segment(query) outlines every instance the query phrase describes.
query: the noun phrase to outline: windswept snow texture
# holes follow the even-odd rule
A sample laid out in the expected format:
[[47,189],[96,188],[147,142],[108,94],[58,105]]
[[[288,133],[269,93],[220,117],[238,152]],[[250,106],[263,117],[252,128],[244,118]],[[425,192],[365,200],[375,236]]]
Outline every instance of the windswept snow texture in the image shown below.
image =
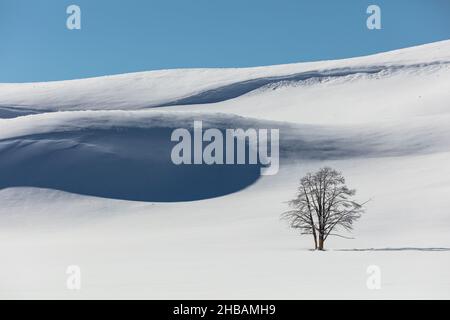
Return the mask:
[[[165,70],[60,82],[17,84],[0,84],[0,254],[0,298],[162,298],[185,299],[225,298],[264,299],[329,298],[450,298],[450,218],[448,210],[450,204],[450,40],[353,59],[241,69],[203,69]],[[327,252],[312,252],[310,238],[288,228],[278,217],[294,194],[300,177],[325,165],[341,170],[361,201],[368,200],[367,212],[356,225],[352,240],[337,238],[326,241]],[[175,143],[169,139],[174,128],[192,129],[194,120],[203,120],[204,129],[280,129],[280,170],[277,175],[261,177],[258,165],[205,165],[175,166],[170,159],[170,152]],[[74,264],[82,267],[82,290],[75,294],[66,289],[66,267]],[[370,264],[380,266],[382,278],[381,290],[369,290],[366,284]]]

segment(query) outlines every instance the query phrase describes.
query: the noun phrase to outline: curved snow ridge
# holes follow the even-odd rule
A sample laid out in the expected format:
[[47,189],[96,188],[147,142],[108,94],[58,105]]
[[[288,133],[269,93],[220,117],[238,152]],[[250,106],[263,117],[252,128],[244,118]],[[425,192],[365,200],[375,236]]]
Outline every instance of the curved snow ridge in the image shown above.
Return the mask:
[[[322,82],[341,79],[344,81],[357,81],[362,78],[357,76],[372,76],[385,77],[402,72],[412,72],[416,73],[422,70],[429,72],[436,72],[450,66],[450,62],[436,62],[420,64],[383,66],[373,66],[361,68],[347,68],[319,71],[311,71],[281,76],[266,77],[247,80],[226,85],[209,90],[203,91],[181,98],[166,102],[151,104],[141,101],[133,101],[134,97],[130,95],[126,99],[117,96],[113,93],[103,100],[94,93],[94,97],[87,97],[85,102],[80,101],[73,104],[70,101],[72,97],[69,96],[59,102],[59,106],[51,106],[52,102],[47,102],[46,109],[40,106],[36,107],[29,103],[22,106],[16,106],[0,105],[0,118],[12,118],[32,114],[60,111],[95,110],[114,110],[118,109],[137,110],[162,107],[209,104],[221,102],[237,98],[259,89],[263,89],[269,87],[274,87],[288,83],[291,85],[294,83],[311,85]],[[58,96],[60,91],[54,91],[52,95]],[[152,93],[148,93],[150,101]]]
[[[138,111],[108,110],[99,111],[70,111],[32,115],[11,119],[0,119],[0,142],[17,139],[21,140],[33,135],[62,134],[69,132],[110,131],[126,134],[127,130],[142,130],[161,129],[172,131],[177,128],[185,128],[192,131],[194,121],[202,121],[203,129],[214,128],[221,130],[242,128],[247,129],[278,129],[280,133],[280,147],[283,152],[280,156],[288,158],[310,158],[314,159],[362,156],[385,156],[404,155],[414,153],[446,151],[450,151],[450,114],[442,115],[417,117],[401,121],[396,120],[344,126],[303,124],[259,119],[232,114],[195,111],[142,110]],[[170,141],[170,134],[166,140]]]
[[[0,119],[0,141],[2,140],[35,134],[42,134],[56,132],[76,131],[94,129],[112,129],[125,127],[142,129],[151,128],[169,128],[192,127],[194,120],[202,120],[205,125],[221,127],[231,126],[234,123],[242,123],[246,121],[253,124],[259,120],[246,120],[246,118],[237,115],[211,112],[195,112],[173,111],[149,110],[86,110],[84,111],[62,111],[58,112],[29,115],[21,117],[9,119]],[[271,121],[260,121],[263,123]]]
[[67,110],[132,109],[152,108],[164,106],[211,103],[232,99],[266,85],[282,81],[302,81],[316,77],[341,77],[359,73],[377,73],[388,70],[390,72],[406,69],[418,69],[433,66],[439,67],[450,64],[450,40],[431,44],[363,57],[332,61],[327,61],[251,68],[195,69],[164,70],[76,80],[40,83],[8,84],[0,84],[0,108],[26,108],[36,112]]
[[13,107],[0,106],[0,119],[6,119],[29,115],[34,114],[46,112],[51,112],[51,111],[28,109],[24,107],[17,108]]
[[186,128],[193,134],[193,121],[202,120],[204,129],[216,128],[223,132],[227,129],[278,129],[280,133],[280,163],[282,167],[294,161],[400,156],[450,151],[450,129],[448,125],[450,116],[423,118],[402,123],[384,123],[373,127],[359,126],[347,127],[304,125],[247,118],[227,114],[147,110],[149,111],[86,111],[64,112],[34,115],[0,121],[0,189],[15,187],[33,187],[58,190],[78,194],[114,199],[151,202],[167,202],[192,201],[219,197],[239,191],[255,183],[260,177],[261,165],[175,165],[171,159],[171,151],[177,142],[171,141],[171,134],[175,128]]
[[311,87],[320,84],[326,84],[345,85],[350,82],[354,83],[359,81],[368,80],[381,80],[390,77],[405,75],[416,77],[426,75],[434,75],[450,71],[450,63],[439,63],[423,66],[409,66],[402,68],[385,68],[381,67],[377,70],[373,69],[367,72],[349,72],[348,74],[334,75],[333,74],[327,75],[326,74],[302,78],[301,77],[297,78],[295,77],[271,82],[252,91],[252,93],[257,94],[262,91],[271,91],[286,87],[294,87],[298,88],[305,87]]
[[358,78],[348,76],[363,75],[372,75],[377,74],[381,76],[387,76],[402,71],[408,71],[420,69],[427,69],[436,71],[443,67],[450,65],[450,61],[444,62],[437,62],[421,64],[385,66],[373,66],[362,68],[346,68],[331,70],[305,72],[291,75],[252,79],[201,92],[187,97],[158,105],[148,107],[159,107],[206,104],[216,103],[237,98],[248,93],[265,87],[287,82],[292,83],[300,82],[301,83],[309,82],[309,84],[319,82],[323,79],[327,80],[345,78],[350,81],[358,80]]

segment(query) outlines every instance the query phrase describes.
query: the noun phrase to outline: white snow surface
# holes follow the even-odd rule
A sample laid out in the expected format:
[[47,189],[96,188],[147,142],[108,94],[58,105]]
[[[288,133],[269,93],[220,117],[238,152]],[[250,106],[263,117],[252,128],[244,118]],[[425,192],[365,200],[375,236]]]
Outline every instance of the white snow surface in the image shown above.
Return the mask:
[[[191,126],[194,119],[202,119],[207,127],[280,127],[281,167],[278,175],[263,177],[235,192],[201,200],[180,202],[132,201],[100,197],[33,185],[13,185],[0,188],[0,298],[51,298],[74,299],[88,298],[187,299],[326,299],[343,298],[366,299],[450,299],[450,196],[450,40],[420,46],[352,59],[241,69],[195,69],[154,71],[87,79],[42,83],[0,84],[0,170],[11,170],[8,180],[31,167],[42,171],[50,153],[61,155],[52,165],[60,172],[71,171],[69,158],[76,154],[82,162],[86,151],[121,158],[123,178],[129,168],[126,164],[139,158],[140,154],[117,154],[117,150],[135,142],[130,129],[141,129],[152,134],[157,130]],[[325,252],[310,251],[312,240],[287,227],[279,218],[294,194],[300,176],[326,165],[341,170],[361,201],[370,200],[350,239],[334,238],[327,240]],[[67,290],[66,267],[79,264],[82,271],[82,288],[78,291]],[[381,271],[381,289],[372,291],[367,286],[367,267],[378,265]],[[159,151],[140,149],[158,170]],[[98,139],[99,132],[110,138],[121,132],[121,140],[111,144]]]

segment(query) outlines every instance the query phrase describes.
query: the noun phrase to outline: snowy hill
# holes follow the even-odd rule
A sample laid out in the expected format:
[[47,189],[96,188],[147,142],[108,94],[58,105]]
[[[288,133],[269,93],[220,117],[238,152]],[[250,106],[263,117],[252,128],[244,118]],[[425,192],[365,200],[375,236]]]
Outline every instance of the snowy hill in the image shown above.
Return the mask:
[[155,71],[77,80],[40,83],[8,84],[0,84],[0,108],[6,108],[31,111],[122,109],[130,110],[170,105],[181,105],[218,102],[236,98],[256,89],[269,85],[286,81],[300,82],[328,80],[348,79],[355,75],[364,76],[374,75],[385,76],[392,73],[413,73],[420,69],[431,70],[445,68],[450,62],[449,50],[450,41],[443,41],[436,43],[364,57],[333,61],[303,63],[263,67],[236,69],[188,69]]
[[[6,262],[0,265],[0,297],[133,298],[448,298],[450,286],[446,273],[450,264],[450,217],[448,212],[450,184],[450,40],[364,57],[341,60],[241,69],[196,69],[155,71],[87,79],[42,83],[0,84],[0,251]],[[356,226],[353,240],[329,239],[327,252],[310,252],[311,239],[299,236],[278,219],[302,174],[328,164],[342,171],[361,200],[370,199],[367,212]],[[260,177],[257,168],[246,166],[212,167],[174,167],[169,160],[171,147],[170,134],[174,128],[192,126],[193,120],[201,120],[209,128],[280,128],[280,172],[274,176]],[[81,265],[84,275],[83,289],[75,296],[64,287],[65,268],[72,264]],[[368,265],[379,265],[382,272],[382,289],[373,291],[366,287]]]

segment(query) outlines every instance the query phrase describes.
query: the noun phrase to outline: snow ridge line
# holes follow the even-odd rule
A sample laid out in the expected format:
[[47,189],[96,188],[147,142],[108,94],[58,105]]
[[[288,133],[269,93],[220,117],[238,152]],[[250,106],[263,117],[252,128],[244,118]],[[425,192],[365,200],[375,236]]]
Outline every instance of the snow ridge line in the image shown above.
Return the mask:
[[360,74],[365,74],[369,75],[384,72],[392,73],[401,70],[406,70],[417,69],[435,66],[437,67],[450,65],[450,61],[439,61],[428,63],[422,63],[407,65],[377,66],[358,68],[340,68],[321,71],[308,71],[289,75],[257,78],[243,81],[205,91],[166,103],[151,106],[151,108],[186,105],[201,104],[216,103],[236,98],[250,92],[275,83],[287,81],[305,81],[310,79],[333,78],[337,78]]
[[[362,67],[348,67],[323,70],[316,70],[284,75],[255,78],[237,82],[212,89],[201,91],[179,98],[169,100],[164,102],[135,107],[126,107],[126,110],[137,110],[175,106],[216,103],[233,99],[241,96],[265,86],[287,81],[294,82],[306,81],[311,79],[338,78],[359,74],[365,74],[369,75],[383,73],[391,74],[403,70],[414,70],[432,67],[441,67],[450,65],[450,61],[435,61],[427,63],[420,63],[405,65],[378,65]],[[78,102],[76,105],[67,105],[62,109],[38,108],[28,105],[22,105],[0,104],[0,119],[11,118],[22,116],[30,114],[45,113],[67,110],[69,107],[71,111],[93,110],[87,106]],[[97,107],[95,110],[114,110],[113,109]],[[118,107],[116,110],[123,110],[125,107]]]

